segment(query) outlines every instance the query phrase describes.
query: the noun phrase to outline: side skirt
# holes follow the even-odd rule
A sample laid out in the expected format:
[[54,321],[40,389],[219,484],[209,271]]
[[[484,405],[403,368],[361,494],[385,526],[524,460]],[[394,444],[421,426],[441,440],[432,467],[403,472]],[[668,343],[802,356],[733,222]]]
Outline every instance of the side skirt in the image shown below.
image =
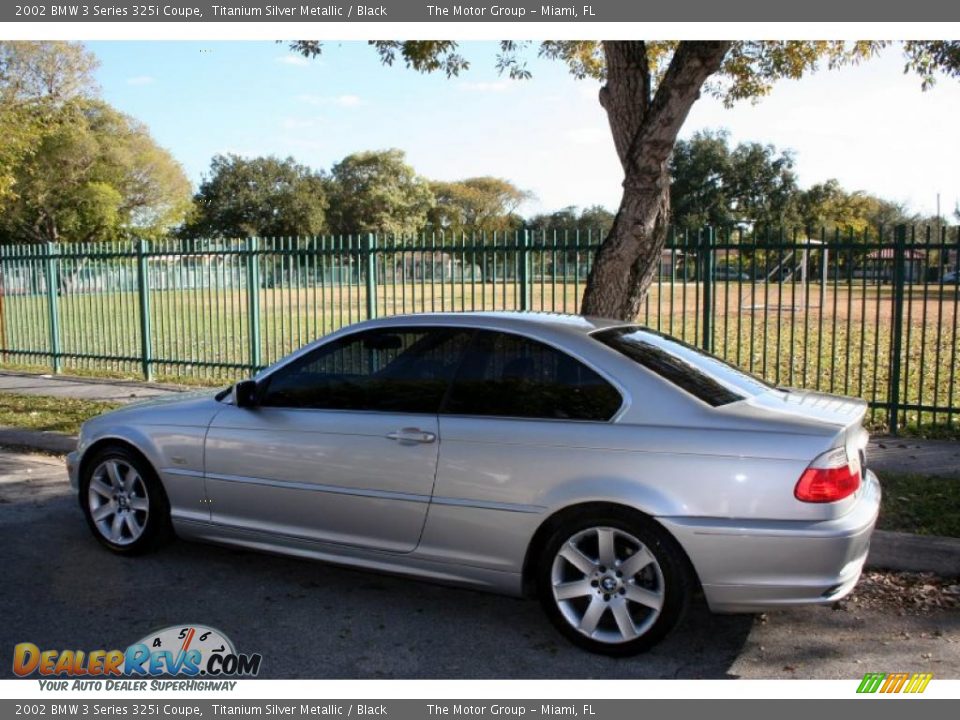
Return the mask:
[[177,536],[185,540],[232,546],[263,552],[322,561],[332,564],[393,574],[448,585],[452,585],[512,596],[522,596],[522,574],[455,564],[443,563],[416,557],[416,552],[401,555],[272,534],[174,517],[173,522]]

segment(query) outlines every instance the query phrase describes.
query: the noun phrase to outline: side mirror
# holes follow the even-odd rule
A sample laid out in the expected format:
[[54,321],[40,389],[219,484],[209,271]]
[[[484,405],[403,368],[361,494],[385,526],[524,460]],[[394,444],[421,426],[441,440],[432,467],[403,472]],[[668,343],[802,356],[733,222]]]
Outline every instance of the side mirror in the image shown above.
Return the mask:
[[254,408],[258,405],[257,388],[257,383],[253,380],[248,379],[236,383],[234,387],[234,400],[237,407],[244,408]]

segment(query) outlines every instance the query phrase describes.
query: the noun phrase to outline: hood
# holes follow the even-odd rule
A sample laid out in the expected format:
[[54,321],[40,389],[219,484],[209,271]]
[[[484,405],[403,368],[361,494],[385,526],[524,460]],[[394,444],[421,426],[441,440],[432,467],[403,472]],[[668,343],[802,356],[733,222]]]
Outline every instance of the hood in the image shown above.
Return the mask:
[[198,390],[183,392],[173,392],[167,395],[163,395],[135,401],[125,404],[121,407],[111,412],[117,412],[129,409],[137,409],[153,407],[157,407],[194,400],[201,398],[212,398],[224,388],[210,388],[208,389]]
[[179,393],[132,403],[110,411],[88,421],[85,425],[96,426],[140,424],[157,425],[206,426],[222,406],[214,397],[219,391],[215,389]]

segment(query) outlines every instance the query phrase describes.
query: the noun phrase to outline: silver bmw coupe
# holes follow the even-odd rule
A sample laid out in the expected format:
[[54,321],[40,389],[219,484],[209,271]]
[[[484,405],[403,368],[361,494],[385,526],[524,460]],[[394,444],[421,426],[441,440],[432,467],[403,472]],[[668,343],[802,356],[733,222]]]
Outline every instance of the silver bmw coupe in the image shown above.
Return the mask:
[[552,314],[466,313],[401,316],[355,324],[311,344],[255,376],[217,394],[192,394],[126,407],[87,421],[67,468],[95,538],[112,551],[133,555],[155,547],[171,535],[315,559],[516,595],[537,595],[553,624],[572,641],[594,652],[625,656],[651,647],[674,626],[697,591],[715,612],[751,612],[798,604],[833,602],[852,590],[861,572],[880,504],[879,481],[865,466],[864,401],[775,387],[654,330],[620,322]]

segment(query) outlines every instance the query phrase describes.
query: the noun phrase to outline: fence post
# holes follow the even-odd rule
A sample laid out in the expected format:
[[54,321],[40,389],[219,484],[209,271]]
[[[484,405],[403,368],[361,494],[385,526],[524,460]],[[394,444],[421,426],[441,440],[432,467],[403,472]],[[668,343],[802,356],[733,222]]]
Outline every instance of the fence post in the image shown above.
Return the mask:
[[45,262],[45,275],[47,290],[49,331],[51,356],[53,373],[59,375],[62,371],[62,363],[60,342],[59,309],[58,297],[59,293],[58,262],[57,255],[58,251],[55,243],[49,241],[46,245]]
[[703,281],[702,316],[702,334],[701,347],[706,352],[713,352],[713,328],[712,317],[713,311],[714,255],[714,231],[713,227],[707,227],[700,237],[700,242],[701,268]]
[[905,284],[905,256],[906,226],[898,225],[895,230],[893,266],[893,285],[890,372],[888,405],[889,403],[889,432],[897,436],[900,404],[901,365]]
[[530,255],[530,238],[529,231],[525,228],[522,230],[518,231],[519,261],[519,275],[518,279],[519,285],[519,302],[521,311],[529,311],[532,307],[532,297]]
[[377,302],[376,253],[377,241],[375,233],[368,233],[367,238],[366,247],[361,251],[366,253],[366,301],[367,319],[374,319],[377,315]]
[[140,331],[141,341],[141,359],[142,373],[145,380],[149,381],[153,380],[152,367],[152,340],[148,260],[149,245],[147,240],[141,239],[136,244]]
[[260,291],[259,244],[259,238],[250,236],[247,240],[246,254],[247,260],[247,282],[249,349],[249,362],[252,373],[256,373],[262,365],[260,334]]

